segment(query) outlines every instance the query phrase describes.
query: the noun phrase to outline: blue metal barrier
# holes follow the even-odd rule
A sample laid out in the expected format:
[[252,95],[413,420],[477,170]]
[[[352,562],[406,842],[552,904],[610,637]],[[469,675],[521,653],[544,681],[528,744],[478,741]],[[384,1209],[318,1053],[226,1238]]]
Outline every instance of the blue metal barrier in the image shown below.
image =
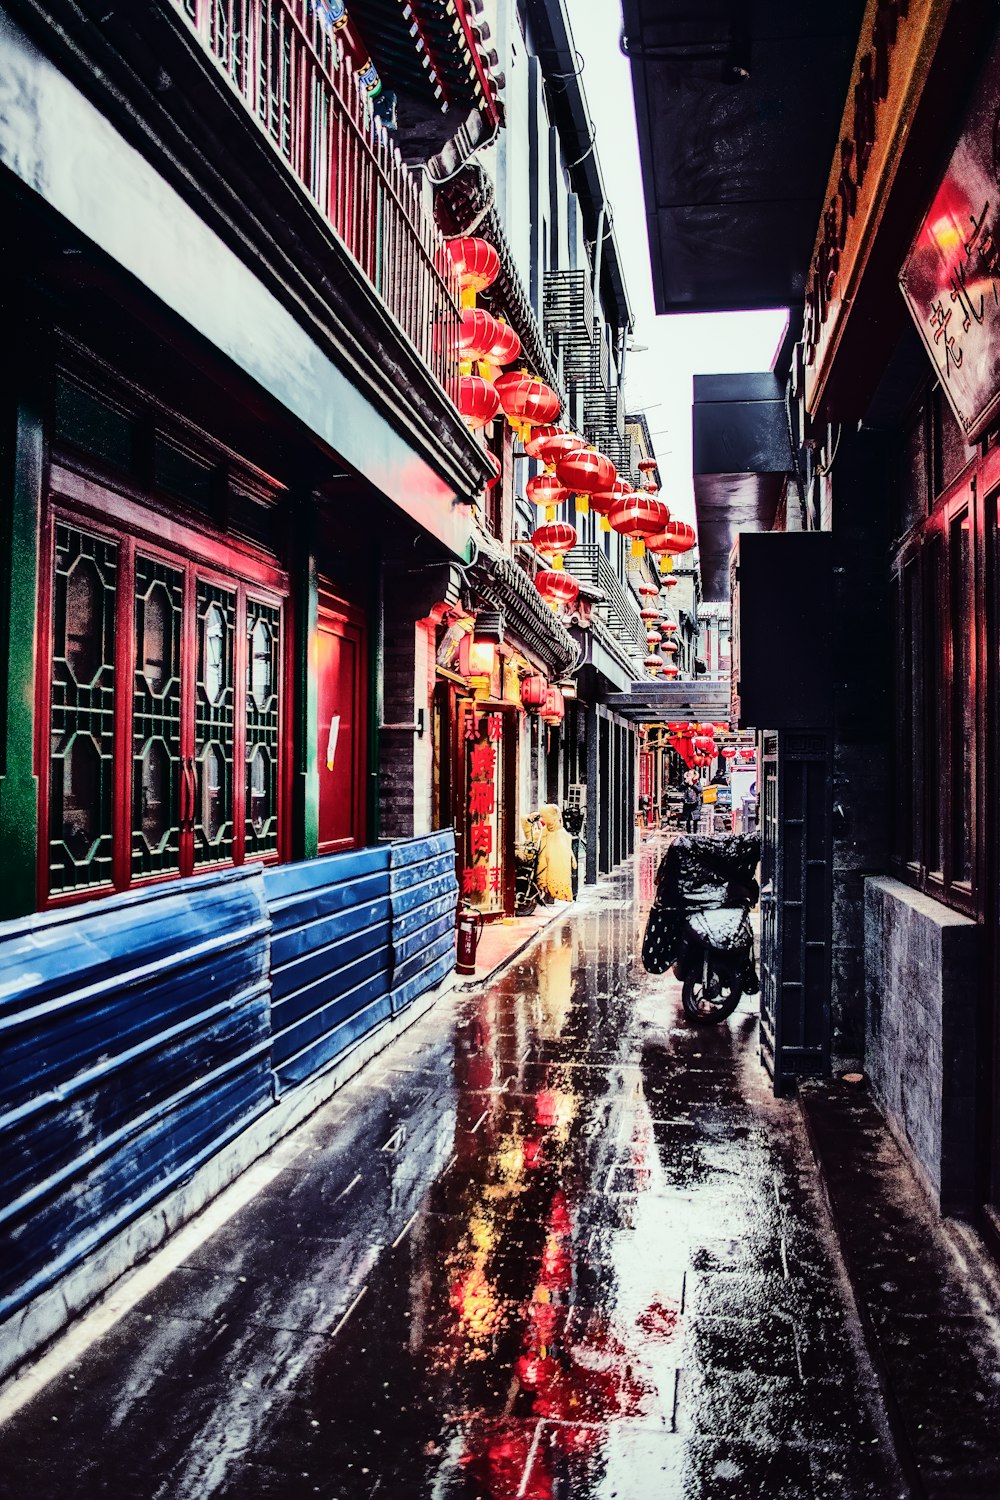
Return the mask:
[[452,971],[455,959],[455,924],[458,890],[456,875],[454,830],[447,830],[433,835],[394,843],[390,848],[390,871],[393,959],[391,996],[393,1012],[401,1011]]
[[440,982],[454,968],[455,875],[454,834],[450,832],[263,870],[258,866],[201,876],[0,925],[0,1255],[0,1319],[24,1305],[186,1178],[269,1107],[277,1093],[311,1078],[377,1026]]
[[20,1307],[198,1167],[271,1103],[268,920],[259,866],[181,881],[0,926],[0,1233],[5,1243],[0,1284],[0,1317]]
[[301,864],[272,867],[265,872],[265,888],[272,916],[273,1065],[280,1087],[303,1082],[390,1014],[391,938],[389,888],[389,850],[387,846],[324,857]]

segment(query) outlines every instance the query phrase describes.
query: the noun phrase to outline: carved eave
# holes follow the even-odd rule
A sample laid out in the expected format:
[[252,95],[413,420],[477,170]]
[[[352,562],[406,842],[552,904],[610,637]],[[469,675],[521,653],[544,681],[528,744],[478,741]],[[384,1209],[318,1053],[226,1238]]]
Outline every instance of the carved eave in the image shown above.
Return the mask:
[[453,404],[369,282],[177,12],[153,0],[113,9],[90,0],[67,0],[57,6],[42,0],[8,0],[7,8],[43,50],[245,264],[355,386],[463,500],[475,497],[492,471]]

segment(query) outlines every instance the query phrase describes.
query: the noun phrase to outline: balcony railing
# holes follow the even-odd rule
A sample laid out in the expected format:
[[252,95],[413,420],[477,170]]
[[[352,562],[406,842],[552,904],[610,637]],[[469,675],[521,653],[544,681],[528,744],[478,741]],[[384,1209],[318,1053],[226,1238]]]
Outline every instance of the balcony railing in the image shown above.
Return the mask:
[[320,8],[305,0],[168,0],[186,18],[228,82],[341,241],[440,384],[454,401],[457,393],[459,309],[458,285],[440,233],[423,208],[417,183],[375,115]]
[[577,546],[565,555],[565,568],[578,580],[600,590],[605,596],[605,602],[594,607],[603,613],[612,632],[625,649],[641,658],[646,652],[645,632],[636,607],[630,598],[630,591],[623,586],[602,547],[593,543]]

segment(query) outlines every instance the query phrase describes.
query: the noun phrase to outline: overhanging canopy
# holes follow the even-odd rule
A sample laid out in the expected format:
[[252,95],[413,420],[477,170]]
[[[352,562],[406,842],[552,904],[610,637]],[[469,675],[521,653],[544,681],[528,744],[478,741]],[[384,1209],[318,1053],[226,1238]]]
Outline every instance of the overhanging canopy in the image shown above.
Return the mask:
[[822,5],[790,0],[623,0],[624,46],[631,63],[657,313],[773,307],[800,304],[849,81],[864,5],[863,0],[826,0]]

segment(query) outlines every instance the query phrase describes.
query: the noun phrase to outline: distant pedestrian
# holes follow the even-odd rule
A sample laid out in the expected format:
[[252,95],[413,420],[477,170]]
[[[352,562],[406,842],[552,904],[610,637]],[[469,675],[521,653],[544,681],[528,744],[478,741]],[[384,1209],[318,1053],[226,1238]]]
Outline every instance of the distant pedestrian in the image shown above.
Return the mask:
[[686,783],[683,792],[683,813],[685,825],[685,831],[689,833],[693,832],[693,822],[697,815],[702,800],[697,787],[691,783]]

